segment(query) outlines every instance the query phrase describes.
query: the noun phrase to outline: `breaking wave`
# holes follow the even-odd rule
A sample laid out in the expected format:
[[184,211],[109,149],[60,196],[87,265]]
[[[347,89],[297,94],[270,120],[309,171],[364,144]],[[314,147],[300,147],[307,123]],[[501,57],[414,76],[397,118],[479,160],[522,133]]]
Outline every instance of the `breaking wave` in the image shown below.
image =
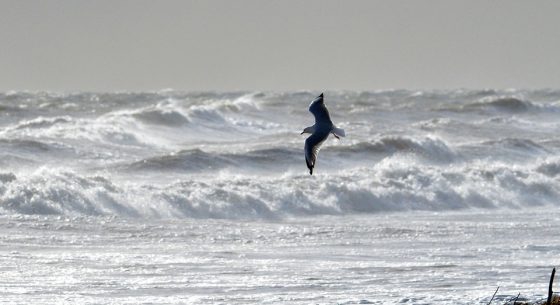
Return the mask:
[[432,160],[449,162],[454,160],[458,155],[452,150],[440,139],[428,138],[420,140],[404,137],[384,137],[378,140],[370,142],[359,142],[355,144],[334,147],[333,150],[341,153],[374,154],[392,155],[398,153],[407,153],[412,154]]
[[475,102],[468,103],[460,107],[462,111],[492,111],[502,113],[510,113],[512,114],[533,111],[559,111],[560,109],[556,103],[542,104],[533,102],[515,97],[507,96],[496,97],[493,96],[489,97],[485,97]]
[[427,91],[392,90],[365,92],[347,91],[327,92],[327,102],[333,121],[348,134],[339,141],[331,137],[322,146],[313,176],[309,176],[304,160],[303,147],[306,136],[300,135],[301,129],[314,123],[307,105],[318,92],[181,92],[167,90],[158,92],[76,93],[69,94],[21,92],[0,93],[0,214],[111,215],[130,217],[222,218],[233,219],[272,219],[285,217],[426,210],[435,211],[482,208],[528,208],[541,205],[558,205],[560,164],[556,155],[560,148],[558,115],[560,90],[473,90]]
[[146,110],[140,111],[133,114],[133,117],[144,123],[149,124],[162,125],[174,127],[177,126],[182,126],[187,124],[190,122],[189,119],[179,112],[172,110],[148,109]]
[[6,213],[72,215],[113,215],[129,217],[223,218],[228,219],[262,219],[320,215],[332,215],[420,210],[425,211],[441,211],[476,208],[520,208],[545,205],[558,205],[557,199],[560,194],[560,187],[556,180],[559,170],[558,160],[543,159],[539,165],[523,167],[483,162],[445,167],[415,164],[396,158],[383,160],[370,168],[361,168],[340,172],[334,175],[321,175],[311,179],[306,175],[295,175],[287,174],[280,177],[245,176],[218,174],[212,179],[180,179],[174,182],[158,185],[125,181],[114,181],[107,177],[81,175],[71,171],[41,169],[30,175],[21,177],[11,173],[0,173],[0,192],[1,208]]
[[[200,172],[208,170],[216,171],[226,168],[232,168],[242,171],[249,169],[256,170],[268,170],[272,168],[285,168],[301,166],[303,159],[303,147],[297,148],[275,147],[263,149],[241,150],[237,152],[207,151],[197,148],[146,158],[121,167],[126,170],[153,171],[171,171]],[[424,160],[441,163],[454,161],[461,156],[451,150],[442,140],[427,138],[422,140],[398,137],[385,137],[376,141],[370,142],[360,142],[353,144],[332,146],[320,153],[321,157],[330,158],[356,159],[361,157],[378,159],[395,155],[408,155],[420,158]]]
[[73,120],[69,116],[59,117],[48,117],[50,118],[40,116],[40,117],[33,119],[29,120],[25,120],[17,124],[13,129],[22,129],[41,128],[45,128],[50,127],[57,124],[62,124],[71,122]]
[[498,98],[486,98],[481,101],[468,104],[463,109],[494,109],[499,111],[510,112],[522,112],[531,109],[539,108],[535,104],[512,97],[500,97]]

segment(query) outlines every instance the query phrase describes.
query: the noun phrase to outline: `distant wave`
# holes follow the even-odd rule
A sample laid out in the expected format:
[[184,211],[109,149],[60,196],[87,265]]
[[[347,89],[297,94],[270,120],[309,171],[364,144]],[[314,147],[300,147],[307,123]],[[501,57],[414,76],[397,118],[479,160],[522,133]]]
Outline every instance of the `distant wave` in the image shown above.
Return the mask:
[[24,120],[20,122],[12,128],[17,129],[24,129],[39,128],[43,128],[50,127],[57,124],[62,124],[71,122],[73,120],[69,116],[57,117],[43,117],[41,116],[34,119],[28,120]]
[[[220,152],[205,151],[197,148],[152,157],[137,161],[122,167],[127,170],[174,171],[197,172],[208,170],[218,170],[230,167],[240,169],[259,169],[280,168],[303,164],[303,148],[271,147],[273,148],[244,150],[237,152],[218,151]],[[331,146],[320,153],[323,158],[335,158],[352,159],[362,155],[379,158],[400,153],[413,155],[423,159],[438,162],[453,162],[458,156],[443,141],[429,138],[421,140],[399,137],[384,137],[377,141],[371,142],[360,142],[353,144]]]
[[4,105],[0,104],[0,114],[11,114],[24,111],[24,109],[20,108],[20,107],[8,105]]
[[8,139],[0,139],[0,143],[4,145],[4,147],[9,147],[11,148],[25,151],[42,152],[52,150],[53,146],[46,143],[34,140],[30,140]]
[[[22,120],[5,128],[0,133],[4,138],[0,140],[0,145],[2,142],[12,147],[19,146],[23,148],[28,147],[43,148],[47,150],[46,143],[61,143],[70,139],[77,141],[89,141],[105,144],[128,145],[140,146],[144,144],[139,138],[130,122],[122,118],[102,116],[94,119],[93,118],[75,119],[67,116],[41,117],[29,120]],[[70,144],[58,145],[58,147],[68,147]]]
[[[225,169],[240,170],[247,172],[252,170],[259,172],[292,167],[297,168],[303,164],[303,142],[299,147],[274,146],[270,148],[234,149],[209,149],[193,148],[155,155],[125,163],[115,164],[120,170],[135,171],[201,173],[208,171],[217,171]],[[364,141],[347,144],[337,143],[320,151],[321,160],[342,160],[348,163],[356,163],[356,161],[375,160],[393,156],[405,156],[418,158],[418,162],[459,164],[469,152],[465,147],[452,148],[442,140],[432,137],[417,139],[410,137],[387,136],[371,141]],[[482,154],[492,150],[495,156],[502,154],[513,156],[528,156],[547,155],[551,153],[548,149],[530,139],[506,138],[498,140],[489,141],[468,145]],[[47,143],[26,140],[8,141],[4,140],[5,144],[14,145],[14,151],[58,155],[62,153],[76,153],[71,148]],[[4,142],[0,139],[0,146]]]
[[58,153],[69,150],[69,148],[61,143],[40,141],[28,139],[0,139],[0,144],[5,150],[9,149],[15,153],[47,153],[49,152],[54,153]]
[[548,153],[549,151],[544,147],[529,139],[511,138],[505,138],[500,140],[488,141],[484,142],[482,145],[495,146],[522,151],[536,153]]
[[191,122],[184,115],[177,111],[171,110],[151,109],[148,109],[133,113],[133,117],[144,123],[151,124],[170,126],[174,127],[177,126],[182,126]]
[[452,161],[457,155],[442,140],[430,138],[420,139],[421,140],[405,137],[388,136],[372,142],[360,142],[350,145],[336,146],[330,149],[339,152],[366,153],[371,153],[392,154],[401,152],[402,153],[409,153],[434,160],[445,161]]
[[126,166],[126,169],[131,170],[151,170],[160,171],[164,170],[197,171],[216,169],[220,169],[227,165],[231,164],[231,161],[219,155],[205,152],[199,149],[193,149],[191,150],[184,150],[179,152],[166,155],[153,157],[138,161]]
[[198,149],[183,150],[175,153],[152,157],[138,161],[123,167],[128,170],[145,170],[160,171],[165,170],[176,171],[197,172],[209,170],[218,170],[227,167],[236,167],[245,169],[264,166],[285,166],[296,161],[301,161],[303,152],[297,149],[272,148],[270,149],[260,149],[237,153],[215,152],[208,152]]
[[517,98],[511,97],[500,97],[496,98],[492,97],[493,98],[485,98],[480,101],[468,104],[463,107],[463,109],[487,109],[491,108],[499,111],[510,112],[522,112],[539,107],[528,101],[524,101]]
[[441,110],[445,110],[461,112],[479,112],[483,111],[486,112],[509,113],[511,114],[528,112],[533,111],[560,111],[560,107],[556,103],[544,104],[537,103],[511,96],[486,96],[475,101],[463,104],[459,104],[452,106],[446,105],[441,108]]

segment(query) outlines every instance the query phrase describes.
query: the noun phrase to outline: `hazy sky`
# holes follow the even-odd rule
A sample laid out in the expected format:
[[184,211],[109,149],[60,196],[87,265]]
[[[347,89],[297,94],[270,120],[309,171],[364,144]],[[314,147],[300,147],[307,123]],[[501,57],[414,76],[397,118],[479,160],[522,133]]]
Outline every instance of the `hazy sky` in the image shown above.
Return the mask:
[[64,91],[155,90],[165,88],[184,90],[279,90],[302,89],[325,90],[344,89],[433,88],[560,88],[560,1],[411,1],[388,0],[378,1],[330,1],[326,0],[274,1],[156,1],[150,0],[116,1],[41,0],[33,1],[0,1],[0,90],[47,90]]

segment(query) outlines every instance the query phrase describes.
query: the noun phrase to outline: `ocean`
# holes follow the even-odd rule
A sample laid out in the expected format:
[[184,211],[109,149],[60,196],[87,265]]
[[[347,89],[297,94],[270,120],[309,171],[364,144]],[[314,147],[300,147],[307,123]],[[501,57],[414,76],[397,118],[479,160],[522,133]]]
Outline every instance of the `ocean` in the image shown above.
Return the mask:
[[334,123],[347,132],[339,141],[332,136],[323,144],[312,177],[305,166],[302,129],[315,123],[307,105],[321,92],[187,92],[173,91],[96,93],[0,92],[0,299],[0,303],[21,304],[487,304],[498,286],[497,300],[503,304],[521,292],[520,300],[536,300],[546,296],[550,272],[560,253],[560,133],[560,90],[465,90],[325,91],[325,102]]

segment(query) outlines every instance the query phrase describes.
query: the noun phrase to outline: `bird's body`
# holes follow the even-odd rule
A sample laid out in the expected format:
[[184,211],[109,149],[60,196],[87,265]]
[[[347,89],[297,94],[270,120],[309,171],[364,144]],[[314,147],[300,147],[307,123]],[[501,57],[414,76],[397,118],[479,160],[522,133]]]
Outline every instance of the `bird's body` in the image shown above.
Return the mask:
[[336,127],[332,122],[328,111],[323,100],[323,94],[321,94],[310,103],[309,110],[315,117],[315,125],[305,128],[302,134],[307,133],[312,133],[306,140],[304,146],[306,163],[311,175],[312,175],[320,146],[328,137],[331,132],[337,138],[346,136],[344,130]]

